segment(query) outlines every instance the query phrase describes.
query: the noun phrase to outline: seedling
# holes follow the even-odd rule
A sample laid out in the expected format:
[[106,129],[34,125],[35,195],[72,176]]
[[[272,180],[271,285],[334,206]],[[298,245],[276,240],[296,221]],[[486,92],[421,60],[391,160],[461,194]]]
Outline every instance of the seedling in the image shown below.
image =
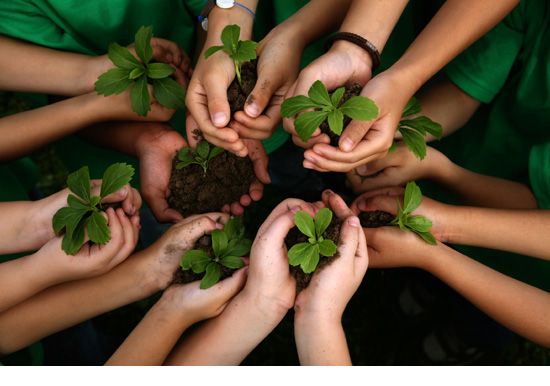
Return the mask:
[[311,87],[308,92],[309,97],[302,95],[286,99],[281,106],[281,115],[285,118],[289,118],[307,109],[317,109],[299,115],[295,121],[295,128],[297,133],[303,142],[307,142],[315,130],[326,120],[331,131],[338,135],[342,134],[343,126],[344,116],[359,120],[370,121],[378,116],[378,108],[372,100],[368,98],[360,96],[355,96],[347,100],[338,108],[345,91],[344,87],[338,88],[330,97],[327,89],[321,81],[316,81]]
[[213,251],[215,256],[213,257],[204,251],[200,250],[191,250],[186,252],[182,257],[180,264],[183,270],[187,270],[191,269],[196,273],[202,273],[206,271],[205,275],[202,279],[200,285],[200,289],[207,289],[211,287],[219,281],[221,273],[220,265],[233,269],[237,269],[243,267],[244,263],[240,257],[247,255],[250,251],[252,245],[252,241],[244,237],[244,230],[241,221],[237,217],[229,220],[223,230],[216,229],[211,233]]
[[407,183],[405,192],[403,208],[401,205],[399,199],[397,199],[398,211],[396,218],[391,221],[390,225],[399,226],[404,231],[412,231],[416,233],[426,241],[433,245],[437,245],[436,239],[434,237],[429,231],[432,226],[432,221],[423,216],[419,216],[411,217],[411,213],[420,205],[422,198],[422,194],[420,189],[413,180]]
[[181,162],[176,165],[176,169],[180,169],[191,164],[197,164],[203,167],[204,173],[205,177],[207,172],[209,162],[212,158],[224,151],[224,149],[216,146],[210,149],[210,145],[205,140],[197,145],[197,149],[196,151],[191,148],[187,147],[182,148],[178,153],[178,158]]
[[59,236],[62,230],[65,229],[65,234],[62,241],[62,249],[69,255],[74,255],[84,244],[86,230],[90,240],[97,244],[105,244],[111,239],[110,230],[107,225],[108,221],[100,212],[102,208],[100,201],[107,196],[115,192],[126,185],[131,179],[134,173],[134,167],[123,163],[118,163],[111,166],[104,172],[100,195],[91,197],[90,180],[88,167],[86,166],[68,176],[67,181],[68,187],[75,195],[69,194],[67,201],[69,206],[59,209],[54,216],[52,223],[55,234]]
[[257,43],[251,40],[241,41],[239,38],[241,28],[237,25],[228,25],[222,30],[221,39],[224,46],[213,46],[207,49],[205,53],[205,59],[207,59],[216,52],[222,50],[229,54],[230,58],[234,60],[237,79],[242,90],[243,86],[241,75],[242,62],[250,61],[257,58],[256,51]]
[[337,248],[332,240],[325,239],[321,236],[330,224],[333,216],[332,211],[327,208],[322,208],[316,215],[314,220],[306,211],[300,211],[295,214],[295,224],[301,232],[309,238],[307,243],[299,243],[291,247],[288,253],[289,263],[293,266],[299,265],[305,273],[310,273],[314,271],[318,264],[321,255],[326,256],[333,256]]
[[[425,116],[420,116],[413,119],[401,119],[397,129],[401,134],[408,148],[412,151],[415,156],[421,160],[426,156],[426,143],[424,137],[428,133],[434,136],[436,139],[441,140],[442,136],[442,126],[439,124],[434,122],[429,118]],[[421,103],[413,96],[408,102],[402,115],[402,118],[417,114],[421,112]],[[394,142],[388,153],[390,153],[395,149],[396,143]]]
[[153,51],[151,44],[152,32],[152,26],[146,27],[142,26],[135,35],[135,50],[139,60],[127,49],[114,42],[109,45],[108,56],[117,68],[111,69],[99,76],[95,84],[95,90],[101,95],[108,96],[114,94],[120,94],[131,86],[130,96],[132,109],[140,116],[146,116],[151,109],[151,98],[147,84],[152,83],[155,98],[161,105],[171,109],[180,110],[185,108],[185,102],[186,90],[170,76],[176,71],[172,66],[164,63],[151,62]]

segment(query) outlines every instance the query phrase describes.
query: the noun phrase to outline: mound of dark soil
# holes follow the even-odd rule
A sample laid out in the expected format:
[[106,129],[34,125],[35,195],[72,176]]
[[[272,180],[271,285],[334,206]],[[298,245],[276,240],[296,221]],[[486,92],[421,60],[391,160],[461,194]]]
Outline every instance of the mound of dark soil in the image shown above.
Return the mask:
[[[353,83],[351,87],[347,87],[341,100],[337,107],[339,107],[346,101],[355,96],[358,96],[362,90],[362,86],[358,83]],[[330,145],[336,147],[338,146],[339,136],[330,130],[327,119],[320,126],[321,132],[329,135],[331,140]],[[344,116],[343,128],[344,130],[351,121],[351,118]],[[333,92],[329,92],[329,95],[332,97]]]

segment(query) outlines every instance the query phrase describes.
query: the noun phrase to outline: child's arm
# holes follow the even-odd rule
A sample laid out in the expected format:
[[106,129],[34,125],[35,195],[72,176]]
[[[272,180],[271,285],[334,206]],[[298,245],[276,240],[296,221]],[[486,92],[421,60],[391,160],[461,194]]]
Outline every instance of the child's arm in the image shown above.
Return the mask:
[[396,150],[383,159],[373,161],[360,167],[356,171],[348,172],[347,179],[352,190],[357,194],[388,186],[401,186],[412,180],[426,180],[444,190],[461,204],[494,208],[517,209],[538,209],[536,198],[528,186],[517,182],[476,173],[463,168],[453,163],[443,154],[437,150],[428,146],[426,158],[419,160],[407,147],[404,142],[398,142]]
[[73,256],[68,255],[61,249],[62,237],[57,237],[46,243],[37,253],[6,262],[0,265],[0,291],[2,295],[0,302],[0,313],[18,304],[45,289],[60,283],[99,275],[108,271],[119,264],[131,254],[136,245],[138,238],[139,217],[134,215],[131,222],[122,209],[114,210],[110,207],[106,213],[111,234],[111,239],[105,246],[96,244],[90,245],[85,241],[84,246]]
[[[430,232],[439,240],[446,243],[476,246],[512,252],[544,259],[550,261],[550,239],[548,235],[550,228],[550,210],[530,209],[499,209],[448,205],[423,197],[422,202],[412,215],[424,215],[434,223]],[[393,187],[367,193],[358,197],[352,205],[353,212],[381,210],[393,214],[397,214],[397,207],[396,198],[403,199],[404,188]]]
[[105,274],[87,279],[68,282],[51,287],[0,314],[0,355],[5,355],[25,347],[45,337],[103,313],[145,298],[168,287],[183,255],[187,250],[192,249],[196,240],[205,233],[209,233],[218,227],[224,228],[218,221],[227,222],[228,216],[221,213],[212,213],[207,215],[192,216],[172,227],[151,246],[134,254],[123,262]]
[[295,307],[295,334],[298,353],[301,365],[352,365],[341,320],[345,307],[359,286],[368,267],[368,258],[366,242],[358,218],[354,216],[349,216],[341,228],[339,249],[340,257],[329,266],[314,275],[308,287],[297,296]]
[[165,291],[160,299],[152,308],[108,361],[105,365],[150,365],[157,366],[162,365],[166,358],[185,330],[197,322],[217,316],[221,313],[229,301],[245,285],[247,268],[245,267],[234,273],[232,277],[225,279],[207,290],[199,289],[199,282],[195,282],[184,285],[171,286]]
[[[548,322],[550,315],[550,294],[493,270],[465,256],[441,243],[436,246],[430,245],[411,232],[404,232],[394,226],[378,228],[364,229],[369,250],[370,266],[380,268],[403,267],[415,267],[423,269],[433,274],[459,293],[499,323],[526,338],[546,347],[550,347],[550,326]],[[515,239],[521,240],[521,235]]]

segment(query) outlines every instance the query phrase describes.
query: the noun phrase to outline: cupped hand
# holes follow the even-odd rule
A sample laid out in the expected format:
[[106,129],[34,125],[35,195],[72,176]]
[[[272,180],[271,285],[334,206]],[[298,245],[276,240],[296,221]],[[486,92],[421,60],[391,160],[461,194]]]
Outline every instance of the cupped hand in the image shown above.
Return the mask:
[[73,256],[68,255],[61,249],[62,237],[56,237],[44,245],[33,257],[40,260],[38,264],[43,265],[42,271],[47,275],[51,275],[53,283],[58,283],[100,275],[108,271],[126,259],[134,250],[138,240],[139,228],[139,216],[135,215],[129,219],[122,209],[108,208],[104,214],[108,221],[111,239],[105,245],[88,243],[89,239],[87,233],[83,247]]
[[[356,82],[363,86],[371,79],[372,73],[372,61],[366,52],[356,51],[352,43],[343,41],[339,41],[334,43],[329,51],[311,63],[301,71],[297,79],[285,95],[285,99],[299,95],[308,95],[308,91],[314,82],[318,80],[322,81],[330,92],[331,91],[343,86],[351,86],[352,83]],[[327,134],[323,134],[317,129],[307,143],[303,142],[297,134],[294,127],[295,118],[288,118],[283,120],[284,129],[292,135],[293,142],[297,145],[304,148],[310,148],[317,144],[326,144],[330,143],[330,139]]]

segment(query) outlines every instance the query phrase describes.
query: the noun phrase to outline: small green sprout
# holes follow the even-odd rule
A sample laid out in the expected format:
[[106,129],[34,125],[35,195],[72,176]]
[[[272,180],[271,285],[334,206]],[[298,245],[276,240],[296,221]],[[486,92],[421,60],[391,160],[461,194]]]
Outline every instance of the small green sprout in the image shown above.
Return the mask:
[[216,52],[222,50],[229,54],[230,58],[234,59],[236,74],[239,84],[242,90],[243,85],[241,77],[241,71],[242,63],[256,59],[257,56],[255,51],[258,43],[251,40],[243,41],[239,40],[240,32],[241,28],[237,25],[228,25],[222,30],[221,39],[224,46],[213,46],[207,49],[205,53],[205,59],[207,59]]
[[437,242],[433,235],[429,232],[432,226],[432,221],[423,216],[410,217],[412,212],[420,205],[422,198],[422,194],[420,189],[414,181],[412,181],[407,183],[405,192],[403,208],[401,205],[399,199],[397,199],[398,213],[395,219],[391,221],[390,225],[399,226],[404,231],[412,231],[416,233],[420,236],[427,242],[433,245],[437,245]]
[[196,151],[191,148],[187,147],[182,148],[178,153],[178,158],[181,162],[176,165],[176,169],[178,170],[191,164],[197,164],[203,167],[205,177],[207,172],[209,162],[212,158],[224,151],[224,149],[216,146],[211,149],[209,143],[204,141],[197,145],[197,149]]
[[307,142],[315,130],[327,119],[329,127],[337,136],[342,133],[343,127],[344,115],[356,120],[370,121],[374,119],[378,116],[378,108],[373,101],[368,98],[360,96],[355,96],[346,101],[338,108],[345,91],[344,87],[338,88],[330,97],[327,89],[321,81],[316,81],[311,87],[308,92],[309,97],[302,95],[286,99],[281,106],[281,115],[285,118],[289,118],[307,109],[317,109],[315,110],[298,115],[295,121],[295,129],[303,142]]
[[244,237],[244,231],[241,220],[237,218],[229,219],[224,230],[215,229],[211,234],[214,257],[201,250],[191,250],[186,252],[182,257],[180,264],[183,270],[187,270],[191,269],[196,273],[202,273],[207,271],[200,284],[200,289],[207,289],[211,287],[219,281],[221,273],[220,265],[233,269],[237,269],[243,267],[244,263],[240,257],[247,255],[250,251],[252,245],[252,241]]
[[161,105],[171,109],[180,110],[185,109],[185,102],[186,90],[170,76],[176,71],[172,66],[164,63],[151,62],[153,51],[151,44],[152,32],[152,26],[146,27],[142,26],[135,35],[135,49],[140,61],[127,49],[114,42],[109,45],[108,56],[117,68],[110,69],[99,77],[95,84],[95,90],[101,95],[108,96],[114,94],[120,94],[131,86],[130,96],[132,109],[140,116],[146,116],[151,109],[151,98],[147,83],[152,82],[154,96]]
[[69,255],[74,255],[84,244],[86,230],[91,241],[97,244],[105,244],[111,239],[110,230],[107,225],[108,221],[100,212],[102,208],[100,201],[107,196],[115,192],[126,185],[134,174],[134,170],[132,166],[122,163],[117,163],[110,166],[104,173],[102,183],[100,195],[91,197],[90,180],[88,167],[86,166],[68,176],[67,181],[68,187],[75,195],[69,194],[67,201],[69,206],[59,209],[53,217],[52,223],[55,234],[59,236],[61,231],[65,228],[65,234],[62,241],[62,249]]
[[[426,156],[426,143],[424,137],[428,133],[435,137],[436,139],[441,140],[442,136],[442,126],[439,124],[434,122],[429,118],[425,116],[419,116],[413,119],[401,119],[397,129],[401,134],[408,148],[412,151],[415,156],[421,160]],[[421,103],[413,96],[408,102],[402,115],[402,118],[417,114],[421,112]],[[396,143],[394,142],[389,150],[389,154],[395,149]]]
[[326,256],[333,256],[337,248],[332,240],[325,239],[321,236],[331,222],[333,215],[329,208],[322,208],[316,215],[314,220],[306,211],[300,211],[295,214],[295,223],[299,230],[305,235],[309,237],[308,243],[300,243],[292,246],[288,252],[289,263],[293,266],[300,265],[304,273],[310,273],[314,271],[318,264],[321,255]]

